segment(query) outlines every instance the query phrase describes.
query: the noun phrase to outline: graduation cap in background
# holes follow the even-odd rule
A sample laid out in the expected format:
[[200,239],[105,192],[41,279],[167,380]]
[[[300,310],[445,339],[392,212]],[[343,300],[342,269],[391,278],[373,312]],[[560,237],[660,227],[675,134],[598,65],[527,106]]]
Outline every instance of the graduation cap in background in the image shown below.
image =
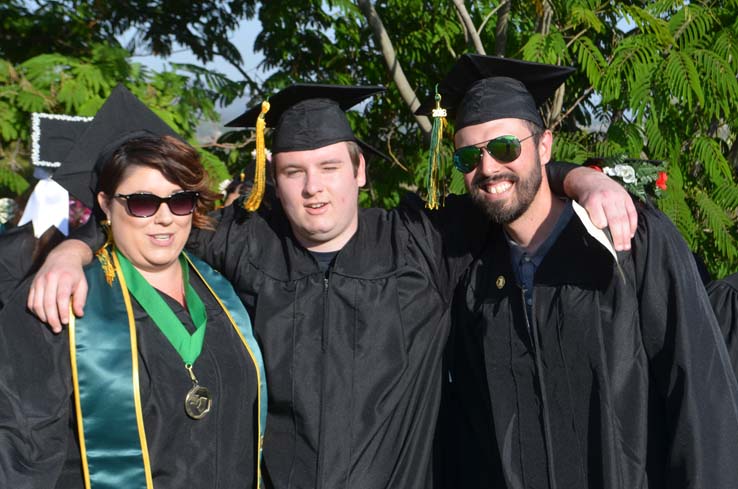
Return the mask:
[[73,116],[60,114],[33,113],[31,123],[31,161],[34,166],[34,176],[39,180],[29,197],[18,225],[23,225],[29,222],[33,224],[34,236],[39,237],[52,225],[66,236],[69,231],[70,198],[68,189],[57,182],[51,176],[55,169],[59,168],[79,137],[87,128],[92,117]]
[[118,147],[127,141],[139,137],[169,135],[181,139],[167,124],[122,85],[118,85],[113,90],[82,135],[78,139],[64,159],[61,166],[54,175],[54,179],[91,209],[94,205],[97,186],[97,165],[107,160]]
[[73,116],[61,114],[33,113],[32,118],[31,141],[31,161],[33,165],[38,167],[57,168],[61,166],[61,161],[70,151],[79,137],[88,127],[92,117]]
[[371,146],[357,140],[350,126],[345,111],[373,95],[385,91],[383,86],[353,86],[318,84],[294,84],[270,97],[268,101],[251,108],[238,117],[226,124],[227,127],[256,127],[256,174],[253,192],[243,206],[249,210],[255,210],[258,206],[264,191],[264,128],[271,127],[275,129],[271,149],[273,153],[310,150],[344,141],[353,141],[361,144],[363,149],[375,151]]
[[[539,111],[540,107],[576,69],[572,68],[476,54],[465,54],[460,57],[440,84],[437,90],[442,98],[442,106],[448,110],[449,116],[455,117],[455,131],[467,126],[504,118],[517,118],[531,121],[542,127],[544,126]],[[416,110],[416,114],[429,115],[434,107],[434,101],[427,101]]]

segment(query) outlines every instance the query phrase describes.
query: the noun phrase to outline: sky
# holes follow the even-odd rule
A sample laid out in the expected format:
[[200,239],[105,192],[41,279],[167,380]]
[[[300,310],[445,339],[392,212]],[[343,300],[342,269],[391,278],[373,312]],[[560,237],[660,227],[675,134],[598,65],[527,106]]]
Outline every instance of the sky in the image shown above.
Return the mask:
[[[240,26],[231,34],[230,41],[238,48],[243,60],[244,69],[254,80],[264,80],[265,74],[258,66],[263,59],[263,55],[253,52],[254,41],[261,29],[261,25],[257,19],[242,22]],[[167,57],[163,57],[151,55],[135,55],[131,57],[131,61],[140,63],[154,70],[159,71],[168,68],[170,63],[188,63],[202,66],[202,62],[198,61],[189,49],[175,46],[171,55]],[[224,74],[232,80],[241,80],[242,76],[234,67],[220,57],[216,57],[213,61],[204,65],[207,68]],[[246,109],[247,98],[236,99],[230,106],[220,108],[221,122],[224,123],[236,117]],[[209,132],[219,129],[208,124],[203,124],[198,130],[198,136],[205,139]],[[121,44],[125,46],[133,34],[132,30],[118,37]]]

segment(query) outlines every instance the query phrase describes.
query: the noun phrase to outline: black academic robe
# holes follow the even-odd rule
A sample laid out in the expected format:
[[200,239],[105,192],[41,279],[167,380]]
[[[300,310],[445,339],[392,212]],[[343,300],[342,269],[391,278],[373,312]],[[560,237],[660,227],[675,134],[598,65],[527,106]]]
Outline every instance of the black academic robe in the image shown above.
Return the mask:
[[734,372],[738,377],[738,274],[733,274],[721,280],[714,281],[707,285],[707,292],[719,325],[726,343]]
[[664,215],[649,207],[639,206],[639,225],[629,253],[618,253],[619,267],[607,250],[589,235],[575,215],[546,255],[535,275],[531,318],[527,318],[522,291],[513,276],[508,245],[502,233],[494,233],[478,260],[472,265],[455,300],[450,379],[444,405],[449,411],[445,432],[449,437],[447,459],[456,463],[450,470],[451,488],[566,489],[672,489],[738,489],[738,390],[722,338],[689,250],[675,228]]
[[189,248],[230,279],[253,318],[255,335],[263,351],[269,396],[269,408],[264,447],[265,476],[270,486],[282,489],[314,488],[425,489],[432,487],[432,458],[434,431],[440,402],[443,351],[450,326],[449,309],[454,284],[469,261],[466,244],[475,241],[468,236],[484,232],[486,225],[468,199],[449,198],[445,212],[433,213],[434,222],[422,213],[416,199],[397,210],[359,209],[358,231],[340,251],[327,274],[320,271],[317,261],[297,242],[279,205],[271,215],[247,214],[237,206],[224,209],[216,235],[194,232]]
[[37,240],[34,235],[32,224],[29,223],[23,226],[10,229],[0,235],[0,311],[16,290],[18,286],[29,273],[33,264],[32,256]]
[[[206,488],[254,488],[257,450],[257,379],[253,364],[227,317],[194,272],[189,278],[205,306],[208,320],[203,349],[193,368],[201,385],[207,386],[214,398],[211,412],[200,420],[189,419],[184,410],[184,398],[192,383],[181,358],[158,328],[132,297],[139,348],[140,384],[144,421],[154,484],[157,489]],[[68,336],[65,332],[55,336],[23,307],[30,283],[26,283],[0,315],[0,487],[18,489],[82,489],[83,485],[74,411]],[[190,332],[195,330],[189,315],[174,299],[161,295]],[[95,298],[94,289],[88,297],[88,302]]]

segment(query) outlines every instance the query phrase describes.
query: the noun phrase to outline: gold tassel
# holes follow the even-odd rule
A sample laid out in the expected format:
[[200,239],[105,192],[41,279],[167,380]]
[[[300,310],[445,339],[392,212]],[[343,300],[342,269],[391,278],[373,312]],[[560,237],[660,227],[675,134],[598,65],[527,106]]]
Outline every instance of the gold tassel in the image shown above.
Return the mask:
[[113,248],[113,239],[112,235],[111,224],[109,220],[106,219],[100,222],[100,223],[104,230],[106,235],[106,241],[102,247],[96,252],[96,256],[103,270],[108,285],[112,285],[115,278],[115,266],[108,250]]
[[438,209],[440,196],[439,185],[439,180],[442,173],[441,157],[440,155],[443,132],[446,122],[447,111],[441,107],[441,96],[438,92],[438,87],[436,84],[435,91],[435,107],[432,112],[433,122],[431,133],[431,140],[428,163],[426,208],[431,209]]
[[269,111],[270,103],[265,100],[262,104],[261,112],[257,119],[256,126],[256,155],[254,179],[253,187],[248,198],[243,205],[246,210],[252,212],[258,209],[265,192],[266,176],[266,155],[264,138],[265,122],[265,115]]

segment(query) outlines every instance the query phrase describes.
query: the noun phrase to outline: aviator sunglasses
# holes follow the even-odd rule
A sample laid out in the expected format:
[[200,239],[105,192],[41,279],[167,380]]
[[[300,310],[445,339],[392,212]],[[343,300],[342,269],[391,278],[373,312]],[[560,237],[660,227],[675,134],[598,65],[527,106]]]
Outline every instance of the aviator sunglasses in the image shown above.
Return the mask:
[[162,203],[166,203],[172,214],[179,216],[183,216],[191,214],[194,210],[200,193],[193,191],[181,191],[172,194],[168,197],[160,197],[156,195],[147,193],[117,194],[113,197],[125,199],[128,211],[132,216],[143,218],[153,216],[158,210]]
[[455,150],[453,156],[453,161],[456,168],[463,173],[469,173],[478,165],[482,158],[482,153],[485,149],[488,154],[496,160],[502,163],[509,163],[517,159],[521,153],[521,143],[526,140],[534,136],[534,133],[522,139],[518,139],[515,135],[505,135],[497,137],[486,142],[482,148],[475,145],[465,146]]

